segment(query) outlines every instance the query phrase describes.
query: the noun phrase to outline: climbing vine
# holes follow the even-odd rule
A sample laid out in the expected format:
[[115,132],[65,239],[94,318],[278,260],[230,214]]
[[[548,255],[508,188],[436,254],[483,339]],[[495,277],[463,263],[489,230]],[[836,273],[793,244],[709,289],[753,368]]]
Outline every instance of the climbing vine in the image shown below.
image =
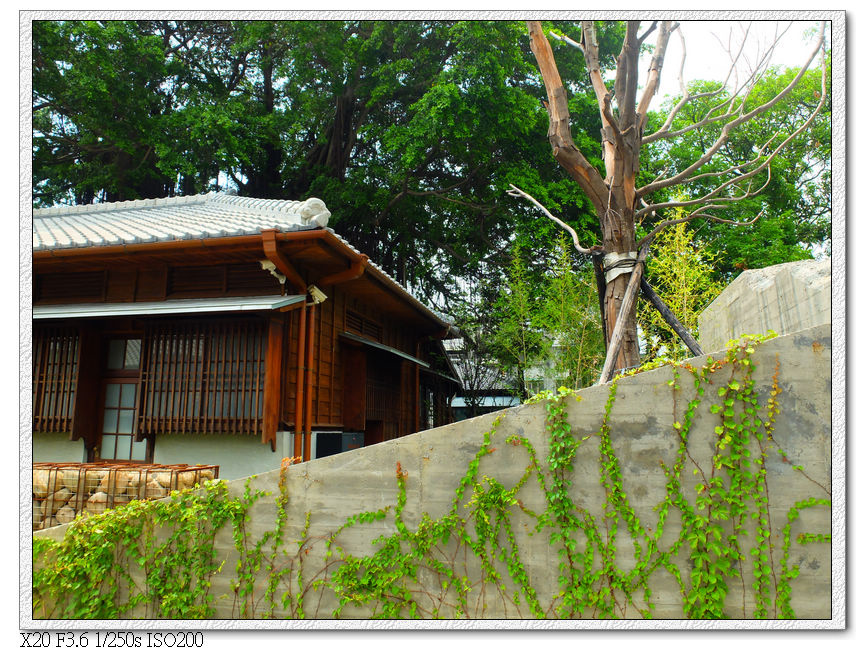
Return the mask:
[[[33,617],[56,618],[208,618],[227,607],[218,600],[228,598],[233,617],[479,618],[494,612],[520,618],[652,618],[658,601],[652,587],[663,576],[679,587],[683,617],[704,619],[728,617],[794,618],[790,584],[800,573],[791,559],[791,546],[830,542],[830,535],[804,532],[792,538],[792,527],[804,509],[830,506],[829,492],[790,460],[773,436],[781,392],[778,363],[764,405],[754,383],[752,355],[762,338],[749,336],[730,345],[725,356],[699,367],[682,364],[671,368],[674,453],[669,464],[659,460],[664,479],[663,495],[648,518],[637,515],[623,463],[615,450],[613,425],[619,379],[610,383],[599,429],[575,434],[567,412],[583,399],[568,388],[536,396],[546,407],[545,453],[541,455],[522,431],[507,436],[504,442],[524,459],[507,481],[484,473],[485,458],[500,451],[496,446],[503,415],[495,420],[468,465],[443,516],[407,515],[408,474],[398,462],[395,473],[396,503],[350,516],[334,531],[312,536],[313,513],[306,512],[300,529],[292,529],[286,459],[275,496],[275,527],[257,536],[252,521],[261,521],[262,493],[248,486],[240,496],[230,496],[224,483],[212,482],[197,490],[173,493],[169,501],[132,503],[73,523],[61,541],[34,538]],[[780,550],[773,545],[767,464],[773,453],[827,494],[796,502],[788,514]],[[530,555],[540,553],[545,543],[555,557],[556,583],[552,589],[532,573]],[[592,513],[576,495],[594,480],[601,496],[602,512]],[[694,442],[694,422],[715,417],[710,446]],[[230,573],[214,542],[220,534],[229,538],[234,551]],[[384,531],[365,552],[356,552],[369,527]],[[533,511],[523,502],[532,485],[539,491],[541,508]],[[577,462],[597,453],[595,479]],[[221,592],[212,585],[223,573]]]
[[[34,538],[33,605],[34,617],[80,619],[113,619],[126,617],[134,612],[144,618],[205,618],[213,615],[215,598],[211,591],[211,578],[224,568],[215,553],[214,532],[227,525],[238,531],[243,529],[249,505],[260,497],[261,493],[249,494],[238,500],[228,498],[225,483],[211,481],[200,490],[173,492],[169,501],[134,501],[97,516],[78,518],[60,542],[45,538]],[[244,575],[240,561],[237,574]]]

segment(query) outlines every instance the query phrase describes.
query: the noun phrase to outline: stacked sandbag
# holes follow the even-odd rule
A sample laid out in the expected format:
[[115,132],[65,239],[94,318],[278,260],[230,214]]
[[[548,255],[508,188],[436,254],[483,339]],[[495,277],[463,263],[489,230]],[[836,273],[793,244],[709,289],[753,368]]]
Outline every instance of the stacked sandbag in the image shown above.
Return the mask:
[[92,515],[99,514],[110,508],[121,506],[135,499],[157,499],[167,497],[172,490],[189,489],[218,477],[218,466],[156,465],[108,465],[96,463],[63,464],[38,463],[33,466],[33,530],[39,530],[71,522],[79,515]]

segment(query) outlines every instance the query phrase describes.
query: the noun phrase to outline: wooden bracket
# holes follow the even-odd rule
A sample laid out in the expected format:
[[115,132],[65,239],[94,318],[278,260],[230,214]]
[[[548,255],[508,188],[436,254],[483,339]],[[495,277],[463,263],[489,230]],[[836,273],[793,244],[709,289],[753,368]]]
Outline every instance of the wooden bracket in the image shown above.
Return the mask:
[[353,280],[359,278],[364,272],[369,260],[368,256],[363,254],[351,264],[350,268],[343,271],[332,274],[321,279],[315,284],[320,287],[325,287]]
[[262,231],[262,239],[264,252],[267,257],[286,278],[287,281],[296,289],[298,293],[305,295],[307,291],[307,287],[305,282],[286,257],[279,251],[276,240],[277,229],[267,229]]

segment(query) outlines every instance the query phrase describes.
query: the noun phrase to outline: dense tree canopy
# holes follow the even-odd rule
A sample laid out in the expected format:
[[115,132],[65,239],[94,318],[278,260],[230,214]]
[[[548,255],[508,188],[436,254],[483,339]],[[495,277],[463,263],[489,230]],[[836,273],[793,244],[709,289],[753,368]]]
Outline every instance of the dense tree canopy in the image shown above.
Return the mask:
[[[507,263],[512,236],[524,236],[543,246],[555,229],[504,195],[509,183],[518,182],[539,192],[541,197],[577,223],[585,218],[585,199],[572,184],[554,180],[560,175],[543,142],[533,135],[545,129],[541,82],[533,69],[521,22],[354,22],[115,21],[109,22],[35,22],[33,88],[35,204],[124,200],[195,193],[232,186],[243,196],[301,199],[314,195],[325,198],[340,232],[393,275],[428,296],[453,294],[452,276],[492,272]],[[598,118],[587,111],[585,132],[598,132]],[[601,33],[612,40],[620,26],[611,25]],[[575,109],[584,93],[575,92]]]
[[[38,21],[33,23],[33,189],[35,206],[171,196],[226,189],[261,198],[304,199],[315,195],[327,201],[337,231],[420,296],[449,311],[467,292],[455,278],[469,278],[473,286],[485,287],[473,297],[494,305],[518,243],[526,254],[526,276],[540,293],[554,266],[557,226],[539,215],[531,205],[506,195],[511,184],[521,187],[586,236],[586,246],[601,243],[592,201],[559,167],[544,136],[549,126],[545,89],[522,21],[136,21]],[[808,256],[808,246],[828,239],[829,109],[827,104],[813,129],[776,159],[766,192],[731,209],[731,219],[763,209],[766,217],[740,232],[718,224],[693,224],[695,239],[711,247],[722,273]],[[602,121],[582,52],[561,44],[554,55],[566,88],[573,140],[590,165],[603,174]],[[750,145],[791,129],[802,120],[788,108],[799,105],[803,116],[813,109],[820,73],[809,73],[789,101],[771,110],[760,123],[737,131],[712,165],[728,167],[748,155]],[[665,140],[650,144],[643,154],[640,182],[646,184],[663,169],[681,168],[712,141],[714,127],[686,130],[715,97],[693,101],[671,126],[687,133],[673,144]],[[601,74],[615,71],[626,28],[625,23],[595,23]],[[747,101],[757,105],[786,84],[795,71],[775,70],[764,76]],[[578,23],[554,22],[544,26],[558,33],[580,33]],[[650,132],[663,124],[669,105],[647,118]],[[716,87],[707,81],[693,84],[693,92]],[[762,240],[774,242],[770,250],[754,244]]]

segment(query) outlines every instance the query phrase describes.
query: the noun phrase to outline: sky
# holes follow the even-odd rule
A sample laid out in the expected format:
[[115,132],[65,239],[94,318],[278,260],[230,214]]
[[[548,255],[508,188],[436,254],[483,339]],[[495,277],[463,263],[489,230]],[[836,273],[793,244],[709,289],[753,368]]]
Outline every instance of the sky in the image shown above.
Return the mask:
[[[725,50],[729,41],[733,52],[737,51],[750,22],[743,21],[681,21],[681,29],[685,42],[686,55],[684,73],[685,83],[698,79],[723,80],[728,74],[731,59]],[[784,33],[772,57],[772,62],[787,67],[802,67],[813,47],[813,37],[805,39],[805,30],[817,28],[818,23],[809,21],[751,21],[745,48],[739,64],[741,80],[747,67],[756,63],[774,39],[776,30]],[[661,77],[660,93],[652,105],[656,110],[664,96],[679,94],[678,77],[682,54],[681,38],[675,32],[669,42]],[[811,67],[818,66],[816,58]]]

